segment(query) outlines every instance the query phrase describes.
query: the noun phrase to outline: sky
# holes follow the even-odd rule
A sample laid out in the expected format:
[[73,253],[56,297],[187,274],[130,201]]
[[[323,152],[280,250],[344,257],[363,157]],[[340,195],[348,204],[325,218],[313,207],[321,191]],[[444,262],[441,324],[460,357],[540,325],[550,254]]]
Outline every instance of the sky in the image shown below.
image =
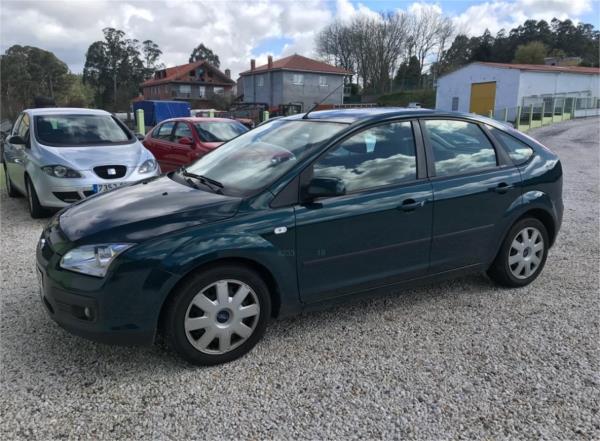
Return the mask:
[[569,19],[593,24],[596,28],[600,28],[600,0],[441,0],[437,1],[345,0],[219,0],[69,0],[0,0],[0,48],[2,52],[14,44],[35,46],[54,52],[75,73],[82,73],[87,48],[95,41],[102,39],[102,28],[115,27],[126,32],[127,36],[141,41],[150,39],[157,43],[163,51],[162,62],[169,66],[187,63],[193,48],[202,42],[218,54],[221,61],[221,69],[230,68],[233,76],[249,68],[250,59],[255,58],[258,65],[266,63],[267,55],[272,54],[275,59],[295,53],[313,57],[315,35],[333,19],[348,20],[358,14],[373,14],[379,11],[398,10],[417,11],[421,8],[435,8],[453,19],[460,30],[470,35],[480,35],[487,27],[493,34],[502,28],[511,29],[527,19]]

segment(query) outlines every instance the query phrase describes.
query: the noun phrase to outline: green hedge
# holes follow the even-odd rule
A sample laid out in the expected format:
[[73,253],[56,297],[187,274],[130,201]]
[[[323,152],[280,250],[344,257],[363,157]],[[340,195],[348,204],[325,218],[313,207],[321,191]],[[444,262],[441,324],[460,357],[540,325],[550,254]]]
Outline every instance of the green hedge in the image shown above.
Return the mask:
[[421,106],[427,108],[435,108],[435,95],[436,97],[435,89],[419,89],[417,90],[404,91],[381,95],[377,100],[377,104],[384,106],[397,106],[406,107],[411,102],[417,102],[421,103]]

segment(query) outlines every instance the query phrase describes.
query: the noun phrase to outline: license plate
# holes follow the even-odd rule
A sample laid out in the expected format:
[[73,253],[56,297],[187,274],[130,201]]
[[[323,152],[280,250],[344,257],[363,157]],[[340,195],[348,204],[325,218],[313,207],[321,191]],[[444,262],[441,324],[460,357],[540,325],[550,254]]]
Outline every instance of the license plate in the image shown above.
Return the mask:
[[125,184],[126,183],[120,182],[119,183],[99,184],[94,184],[92,188],[93,193],[99,193],[108,191],[121,186]]

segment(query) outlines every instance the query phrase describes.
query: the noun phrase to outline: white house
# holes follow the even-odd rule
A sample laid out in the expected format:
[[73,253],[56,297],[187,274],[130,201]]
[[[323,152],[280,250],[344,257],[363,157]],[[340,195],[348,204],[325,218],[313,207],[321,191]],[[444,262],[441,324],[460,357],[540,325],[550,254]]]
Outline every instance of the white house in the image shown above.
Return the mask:
[[442,110],[468,112],[488,115],[490,111],[501,112],[507,109],[508,119],[513,119],[516,114],[517,106],[525,107],[545,103],[547,107],[563,105],[564,98],[588,98],[595,103],[600,95],[600,68],[572,66],[560,66],[474,62],[446,75],[441,76],[437,81],[436,108]]

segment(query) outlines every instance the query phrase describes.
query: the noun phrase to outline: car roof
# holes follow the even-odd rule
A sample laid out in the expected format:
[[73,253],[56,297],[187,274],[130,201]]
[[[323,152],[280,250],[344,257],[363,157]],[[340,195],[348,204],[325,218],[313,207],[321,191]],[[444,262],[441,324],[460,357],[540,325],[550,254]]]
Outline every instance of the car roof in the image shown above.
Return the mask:
[[103,110],[97,109],[78,108],[60,107],[50,107],[46,108],[37,108],[27,109],[24,111],[33,116],[40,115],[56,115],[58,114],[63,115],[67,114],[71,115],[75,114],[88,115],[112,115],[108,112]]
[[[467,118],[484,122],[498,124],[498,122],[488,118],[483,117],[479,115],[422,108],[386,107],[371,107],[367,108],[334,109],[309,112],[308,120],[346,123],[350,124],[360,122],[383,120],[392,117],[429,117],[434,116]],[[302,119],[306,113],[302,113],[282,118],[284,120],[295,120]]]

